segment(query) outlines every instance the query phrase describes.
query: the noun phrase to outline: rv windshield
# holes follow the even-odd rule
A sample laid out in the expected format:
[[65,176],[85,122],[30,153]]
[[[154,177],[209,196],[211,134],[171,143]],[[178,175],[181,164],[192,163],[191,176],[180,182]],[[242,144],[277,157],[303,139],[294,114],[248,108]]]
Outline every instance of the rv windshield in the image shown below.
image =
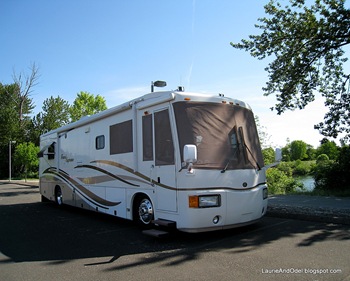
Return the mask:
[[229,170],[236,169],[258,169],[263,166],[263,159],[254,118],[252,111],[241,106],[225,104],[201,102],[178,102],[173,104],[177,126],[177,130],[182,158],[184,145],[189,144],[196,144],[198,152],[198,157],[197,162],[193,166],[197,168]]

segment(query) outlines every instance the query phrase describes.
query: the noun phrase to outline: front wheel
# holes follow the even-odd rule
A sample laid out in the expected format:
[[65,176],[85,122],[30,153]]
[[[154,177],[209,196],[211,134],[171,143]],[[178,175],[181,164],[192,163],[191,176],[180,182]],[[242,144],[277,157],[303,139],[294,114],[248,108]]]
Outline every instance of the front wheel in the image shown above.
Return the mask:
[[154,217],[154,211],[152,203],[149,198],[145,196],[145,197],[140,198],[140,200],[138,200],[138,204],[136,206],[135,213],[137,222],[142,226],[145,227],[151,225]]

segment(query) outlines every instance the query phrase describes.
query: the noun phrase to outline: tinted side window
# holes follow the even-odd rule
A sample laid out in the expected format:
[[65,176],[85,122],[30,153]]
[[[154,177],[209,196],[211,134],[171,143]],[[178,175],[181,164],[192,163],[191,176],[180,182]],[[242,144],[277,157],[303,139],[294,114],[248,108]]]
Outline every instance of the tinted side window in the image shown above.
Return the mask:
[[164,110],[155,113],[154,116],[155,138],[155,165],[159,166],[162,165],[170,165],[174,164],[174,149],[171,130],[170,123],[169,114],[168,110]]
[[103,135],[99,135],[101,136],[97,136],[95,142],[95,147],[97,150],[104,149],[105,145],[105,136]]
[[48,148],[48,159],[51,160],[55,158],[55,142],[51,144]]
[[128,120],[130,121],[127,121],[110,126],[110,154],[118,154],[132,152],[133,150],[133,146],[132,125],[132,120]]
[[153,160],[153,136],[152,119],[152,115],[150,114],[151,115],[146,115],[142,117],[142,124],[143,152],[143,161],[149,161]]

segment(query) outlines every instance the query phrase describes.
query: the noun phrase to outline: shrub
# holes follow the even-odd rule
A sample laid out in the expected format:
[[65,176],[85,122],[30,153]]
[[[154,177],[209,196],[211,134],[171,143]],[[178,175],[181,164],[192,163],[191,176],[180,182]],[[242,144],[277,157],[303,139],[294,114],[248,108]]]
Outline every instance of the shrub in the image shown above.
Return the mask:
[[295,161],[293,174],[295,175],[302,176],[310,174],[314,169],[315,167],[314,161]]
[[325,154],[321,154],[317,157],[316,162],[318,164],[323,161],[328,161],[329,159],[329,157]]
[[14,163],[17,167],[19,170],[19,175],[24,176],[26,179],[29,174],[32,175],[36,174],[38,170],[39,162],[38,157],[37,159],[37,154],[39,151],[39,147],[36,147],[33,143],[29,142],[27,143],[20,143],[16,148],[14,155]]
[[263,149],[262,152],[265,166],[266,165],[273,163],[275,160],[275,153],[274,149],[270,147],[270,148]]
[[346,146],[341,148],[340,152],[336,161],[328,160],[317,161],[317,165],[314,177],[315,179],[315,188],[319,190],[326,190],[332,192],[339,192],[337,191],[346,192],[350,192],[350,147]]
[[293,173],[293,169],[291,165],[291,162],[281,162],[276,168],[284,173],[286,176],[291,177]]
[[299,183],[294,179],[283,171],[277,168],[271,168],[267,170],[266,174],[267,178],[267,182],[270,194],[284,194],[288,193],[293,192],[299,187],[302,187],[302,184]]

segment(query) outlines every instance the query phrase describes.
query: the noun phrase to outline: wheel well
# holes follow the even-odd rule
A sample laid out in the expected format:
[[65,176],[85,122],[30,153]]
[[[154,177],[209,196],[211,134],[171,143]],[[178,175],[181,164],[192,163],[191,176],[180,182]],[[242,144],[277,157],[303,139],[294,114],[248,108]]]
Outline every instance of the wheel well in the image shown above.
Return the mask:
[[60,186],[58,185],[56,185],[54,191],[54,192],[55,197],[57,192],[60,188],[62,190]]
[[138,215],[138,205],[143,198],[147,198],[152,201],[147,194],[143,193],[136,193],[132,202],[132,220],[133,220],[137,219]]

